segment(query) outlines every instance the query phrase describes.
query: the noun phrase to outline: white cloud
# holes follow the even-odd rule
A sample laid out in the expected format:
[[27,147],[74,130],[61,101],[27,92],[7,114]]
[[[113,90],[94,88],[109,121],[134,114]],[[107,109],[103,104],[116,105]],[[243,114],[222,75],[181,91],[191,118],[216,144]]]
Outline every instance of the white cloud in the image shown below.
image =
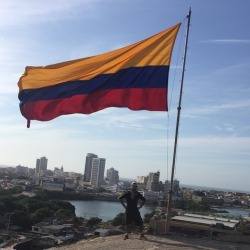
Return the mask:
[[138,130],[155,129],[164,130],[167,126],[167,112],[160,112],[138,111],[132,111],[125,108],[108,108],[92,114],[91,115],[75,114],[63,117],[62,119],[65,119],[66,122],[69,121],[72,123],[72,118],[76,118],[75,122],[79,124],[91,126],[101,126],[107,128],[113,128],[134,129]]
[[230,102],[225,102],[220,104],[214,105],[213,104],[209,105],[201,105],[197,107],[185,109],[183,112],[183,116],[186,117],[192,118],[199,116],[205,116],[209,115],[222,113],[228,110],[231,110],[231,112],[237,110],[241,110],[244,108],[250,108],[250,100],[247,99],[243,100],[245,99],[241,100],[230,100]]

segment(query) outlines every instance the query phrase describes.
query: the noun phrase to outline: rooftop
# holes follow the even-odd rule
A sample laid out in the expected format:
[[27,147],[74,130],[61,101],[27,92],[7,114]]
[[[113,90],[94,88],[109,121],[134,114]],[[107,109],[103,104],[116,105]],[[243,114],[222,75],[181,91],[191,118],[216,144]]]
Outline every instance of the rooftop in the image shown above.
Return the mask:
[[183,214],[185,215],[177,216],[173,217],[172,220],[178,221],[182,221],[207,225],[212,226],[210,225],[215,225],[218,223],[224,224],[224,226],[228,227],[233,229],[239,222],[239,220],[228,219],[219,217],[208,216],[192,214]]

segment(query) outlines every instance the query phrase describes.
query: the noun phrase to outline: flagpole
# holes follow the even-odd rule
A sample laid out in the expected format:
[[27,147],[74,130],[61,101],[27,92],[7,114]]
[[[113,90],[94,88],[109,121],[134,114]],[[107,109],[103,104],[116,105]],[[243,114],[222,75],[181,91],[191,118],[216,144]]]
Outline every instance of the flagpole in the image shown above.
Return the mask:
[[171,176],[170,189],[168,198],[167,209],[167,216],[165,228],[165,234],[168,234],[170,229],[170,220],[172,203],[173,189],[173,183],[175,166],[176,154],[177,146],[177,142],[179,130],[179,125],[181,108],[182,96],[183,90],[183,86],[185,70],[186,61],[187,47],[189,35],[189,31],[191,15],[191,7],[187,16],[188,21],[187,24],[187,28],[185,45],[184,54],[183,66],[182,73],[181,85],[179,97],[179,104],[177,110],[178,110],[177,114],[177,118],[175,135],[175,139],[173,157],[172,167]]

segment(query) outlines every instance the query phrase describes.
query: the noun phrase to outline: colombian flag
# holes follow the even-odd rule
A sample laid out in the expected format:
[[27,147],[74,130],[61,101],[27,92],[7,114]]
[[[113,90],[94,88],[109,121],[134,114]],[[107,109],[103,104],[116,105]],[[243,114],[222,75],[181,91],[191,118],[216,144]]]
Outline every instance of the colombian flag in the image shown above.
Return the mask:
[[110,107],[125,107],[133,110],[168,111],[167,102],[168,76],[172,52],[177,34],[181,24],[180,23],[151,37],[131,45],[112,51],[102,54],[86,58],[69,61],[42,67],[27,66],[18,83],[19,89],[20,110],[23,116],[27,119],[29,128],[30,120],[49,121],[59,116],[76,113],[89,114]]

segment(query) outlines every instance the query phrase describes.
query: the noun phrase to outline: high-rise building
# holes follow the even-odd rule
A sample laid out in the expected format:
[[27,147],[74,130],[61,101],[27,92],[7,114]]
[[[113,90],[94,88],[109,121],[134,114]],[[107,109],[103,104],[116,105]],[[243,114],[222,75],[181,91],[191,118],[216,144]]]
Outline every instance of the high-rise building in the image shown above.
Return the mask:
[[[176,180],[173,180],[172,192],[173,191],[175,192],[173,193],[178,193],[179,189],[179,181],[175,179]],[[171,187],[171,182],[168,180],[166,180],[164,186],[164,192],[167,193],[170,191]]]
[[36,169],[35,173],[38,174],[40,169],[40,159],[37,159],[36,162]]
[[106,159],[102,158],[93,158],[92,163],[91,177],[90,182],[92,187],[97,188],[101,187],[102,184],[104,184],[104,175],[105,165]]
[[137,183],[144,184],[146,184],[148,179],[148,177],[144,176],[137,176]]
[[111,187],[112,186],[116,184],[118,184],[119,180],[119,172],[113,168],[111,168],[107,170],[107,177],[108,183]]
[[164,193],[167,193],[165,194],[169,193],[171,186],[171,184],[169,180],[166,180],[164,184]]
[[96,154],[88,153],[86,157],[85,166],[84,175],[83,180],[86,182],[90,182],[91,177],[92,165],[92,161],[94,158],[98,158],[98,156]]
[[41,158],[36,160],[36,174],[41,174],[46,172],[47,168],[48,159],[45,157],[41,157]]
[[179,183],[180,183],[178,179],[177,181],[176,178],[173,182],[173,190],[174,192],[178,192],[180,188]]
[[149,173],[149,174],[146,187],[148,190],[157,191],[159,191],[159,185],[160,173],[159,171],[155,173]]
[[28,167],[24,167],[24,166],[19,165],[17,166],[16,167],[16,173],[19,175],[28,175],[29,171]]

